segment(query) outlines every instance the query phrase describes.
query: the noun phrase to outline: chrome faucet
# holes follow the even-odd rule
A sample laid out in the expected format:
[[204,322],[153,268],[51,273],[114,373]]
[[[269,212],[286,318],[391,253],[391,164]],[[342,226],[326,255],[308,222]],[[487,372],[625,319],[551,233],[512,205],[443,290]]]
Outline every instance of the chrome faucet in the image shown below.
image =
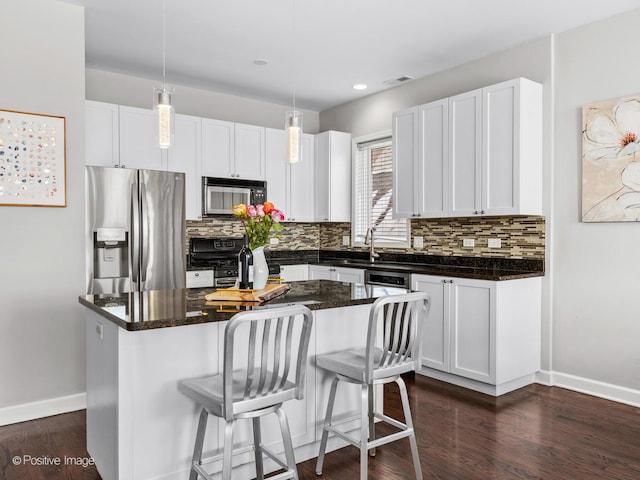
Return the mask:
[[376,229],[373,227],[369,227],[367,230],[364,241],[364,244],[370,246],[370,255],[369,262],[374,264],[375,259],[379,257],[379,254],[375,252],[374,247],[374,240],[373,235]]

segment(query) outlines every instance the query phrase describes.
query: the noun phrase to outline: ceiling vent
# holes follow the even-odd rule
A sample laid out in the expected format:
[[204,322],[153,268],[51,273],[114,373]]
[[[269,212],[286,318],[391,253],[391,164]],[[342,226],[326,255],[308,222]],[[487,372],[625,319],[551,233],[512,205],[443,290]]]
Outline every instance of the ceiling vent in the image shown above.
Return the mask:
[[400,77],[393,79],[388,80],[383,82],[384,85],[389,86],[395,86],[408,81],[413,80],[413,77],[405,75]]

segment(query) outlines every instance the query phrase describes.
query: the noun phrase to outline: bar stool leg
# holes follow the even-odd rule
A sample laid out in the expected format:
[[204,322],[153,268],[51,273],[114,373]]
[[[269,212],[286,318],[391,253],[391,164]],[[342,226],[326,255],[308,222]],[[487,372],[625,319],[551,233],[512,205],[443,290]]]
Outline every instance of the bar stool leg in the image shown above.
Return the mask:
[[294,480],[298,480],[298,476],[295,458],[292,444],[291,435],[286,415],[282,408],[278,408],[275,413],[276,413],[280,422],[281,432],[283,440],[284,449],[288,470],[292,472]]
[[198,480],[198,473],[193,467],[194,464],[199,464],[201,460],[204,440],[207,425],[208,417],[208,413],[203,406],[201,410],[199,418],[193,456],[192,459],[192,464],[190,472],[189,480]]
[[339,380],[337,376],[335,376],[331,384],[329,397],[325,419],[323,427],[323,431],[321,439],[320,449],[316,467],[316,474],[321,476],[328,437],[328,431],[325,427],[331,424],[332,414],[336,394],[337,386]]
[[413,461],[416,478],[418,480],[422,480],[422,475],[420,462],[418,454],[417,443],[413,426],[407,391],[405,383],[401,377],[398,377],[396,382],[399,386],[405,419],[405,424],[407,425],[407,429],[411,431],[409,438]]
[[360,444],[360,480],[367,480],[368,472],[368,454],[369,422],[369,418],[368,414],[369,408],[369,384],[363,383],[361,387],[361,421]]
[[[370,390],[369,388],[368,403],[369,429],[369,441],[375,440],[375,426],[374,407],[374,403],[375,389],[372,384]],[[369,451],[369,456],[375,457],[376,453],[376,449],[372,447]]]
[[223,461],[222,472],[222,480],[232,480],[232,464],[233,442],[233,428],[234,420],[229,420],[231,421],[226,421],[224,431]]
[[252,419],[253,423],[254,445],[254,449],[256,469],[256,476],[257,480],[264,480],[264,475],[263,460],[261,440],[261,432],[260,417],[255,417]]

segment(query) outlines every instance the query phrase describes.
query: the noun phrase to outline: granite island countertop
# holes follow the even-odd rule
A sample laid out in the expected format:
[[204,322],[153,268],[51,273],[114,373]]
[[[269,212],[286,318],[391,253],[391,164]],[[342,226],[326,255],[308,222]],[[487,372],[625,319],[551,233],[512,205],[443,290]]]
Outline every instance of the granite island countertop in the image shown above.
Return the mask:
[[291,304],[302,304],[313,310],[346,307],[356,305],[371,304],[380,296],[405,293],[409,291],[401,288],[348,283],[328,280],[310,280],[289,283],[291,289],[285,294],[264,303],[249,307],[232,305],[220,307],[219,302],[211,306],[205,299],[205,295],[215,291],[215,288],[202,288],[163,290],[114,294],[83,295],[79,297],[79,303],[126,330],[135,331],[223,321],[229,320],[234,314],[247,309],[266,308]]

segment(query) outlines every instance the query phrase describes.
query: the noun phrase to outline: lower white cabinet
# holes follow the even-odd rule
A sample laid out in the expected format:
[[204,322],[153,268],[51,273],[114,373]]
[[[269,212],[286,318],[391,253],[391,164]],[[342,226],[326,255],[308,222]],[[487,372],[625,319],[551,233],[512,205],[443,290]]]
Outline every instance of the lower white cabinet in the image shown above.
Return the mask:
[[493,281],[423,275],[412,275],[412,289],[427,292],[431,298],[431,310],[423,328],[422,353],[423,374],[490,394],[499,395],[531,383],[540,367],[541,283],[540,277],[501,281]]
[[280,270],[280,276],[284,282],[300,281],[309,280],[309,266],[306,264],[300,264],[298,265],[281,265]]
[[214,274],[213,270],[199,270],[195,271],[186,271],[186,288],[198,288],[213,287],[214,283]]
[[315,265],[309,265],[309,277],[311,280],[322,279],[339,281],[353,283],[364,283],[364,278],[365,270],[363,269],[348,268],[342,267],[334,267]]

